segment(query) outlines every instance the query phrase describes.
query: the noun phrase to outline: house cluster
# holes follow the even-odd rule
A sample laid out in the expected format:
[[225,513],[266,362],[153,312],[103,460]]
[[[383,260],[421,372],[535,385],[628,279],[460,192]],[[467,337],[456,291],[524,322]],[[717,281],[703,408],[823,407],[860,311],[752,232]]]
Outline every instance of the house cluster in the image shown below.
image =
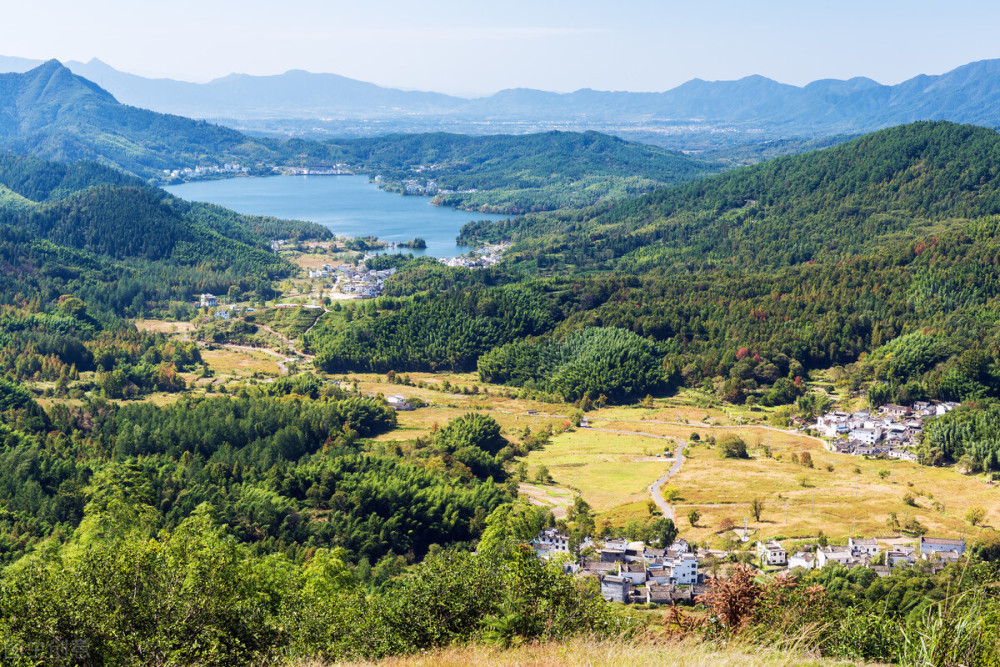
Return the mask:
[[341,264],[334,266],[326,263],[320,269],[308,271],[308,277],[313,278],[335,278],[335,285],[340,292],[369,298],[381,295],[384,289],[384,281],[396,273],[396,269],[392,268],[381,270],[368,270],[363,262],[356,266],[349,264]]
[[407,194],[428,195],[437,194],[439,190],[436,181],[429,179],[422,183],[420,179],[406,179],[401,182]]
[[931,562],[935,567],[943,567],[948,563],[957,561],[965,552],[965,539],[921,537],[917,545],[903,544],[893,545],[884,552],[876,539],[851,537],[846,546],[822,546],[808,547],[789,555],[785,548],[777,541],[757,542],[757,555],[762,566],[814,569],[836,564],[849,568],[866,567],[874,569],[879,576],[887,576],[893,568],[913,566],[920,559]]
[[286,175],[353,175],[355,172],[350,169],[345,163],[331,164],[316,164],[282,168],[282,173]]
[[503,252],[511,244],[505,243],[488,245],[477,249],[470,255],[461,256],[449,258],[440,258],[439,262],[450,267],[461,267],[475,269],[490,267],[500,262]]
[[228,321],[234,317],[255,312],[255,308],[251,307],[246,307],[233,304],[228,306],[228,308],[217,310],[212,316],[217,320]]
[[202,178],[214,175],[223,175],[246,174],[250,173],[250,167],[239,163],[226,163],[222,165],[198,166],[191,168],[177,169],[173,170],[165,169],[162,172],[164,180],[189,180]]
[[[587,537],[579,546],[581,550],[591,553],[592,557],[565,564],[566,570],[581,576],[594,576],[599,580],[603,597],[608,600],[626,603],[648,603],[667,604],[679,602],[691,602],[704,591],[702,576],[699,572],[700,559],[684,539],[678,539],[667,549],[651,548],[644,543],[623,539],[607,540],[601,547]],[[543,530],[531,544],[540,558],[549,559],[560,554],[570,555],[570,538],[555,528]]]
[[924,419],[942,415],[956,408],[961,404],[950,402],[933,403],[927,402],[915,402],[912,406],[882,405],[876,414],[863,410],[850,413],[837,411],[828,413],[818,418],[814,428],[822,435],[833,440],[829,448],[836,453],[914,460],[918,459],[912,449],[922,438]]
[[272,251],[276,252],[282,247],[289,244],[291,242],[287,239],[273,239],[270,244]]

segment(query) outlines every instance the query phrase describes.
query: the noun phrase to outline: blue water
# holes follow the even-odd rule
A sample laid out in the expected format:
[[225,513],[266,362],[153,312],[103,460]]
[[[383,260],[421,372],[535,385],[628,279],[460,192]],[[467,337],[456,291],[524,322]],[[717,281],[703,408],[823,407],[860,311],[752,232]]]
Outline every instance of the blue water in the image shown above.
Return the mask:
[[163,188],[169,192],[186,200],[215,203],[244,214],[264,215],[317,222],[327,227],[336,235],[355,237],[373,235],[386,242],[400,242],[422,236],[428,247],[423,251],[404,249],[398,251],[440,257],[451,257],[468,252],[468,248],[456,246],[455,238],[463,225],[472,220],[500,220],[509,216],[475,213],[430,205],[428,197],[398,195],[381,191],[364,176],[274,176],[193,182]]

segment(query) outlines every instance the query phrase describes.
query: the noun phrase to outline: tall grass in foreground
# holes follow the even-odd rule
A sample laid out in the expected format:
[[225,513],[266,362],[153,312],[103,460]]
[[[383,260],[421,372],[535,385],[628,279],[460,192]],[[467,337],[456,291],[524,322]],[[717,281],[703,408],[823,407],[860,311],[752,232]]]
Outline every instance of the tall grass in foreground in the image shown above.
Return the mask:
[[981,589],[947,598],[926,609],[915,623],[901,627],[899,662],[904,665],[924,666],[993,665],[1000,664],[1000,639],[996,634],[998,611],[995,604],[991,605]]
[[377,662],[347,663],[304,662],[291,662],[285,667],[330,667],[343,664],[376,665],[387,667],[464,667],[470,665],[493,667],[529,665],[533,667],[665,665],[680,667],[788,667],[800,665],[822,667],[858,664],[853,662],[815,657],[806,653],[787,651],[736,641],[724,645],[700,642],[692,639],[680,641],[632,641],[577,638],[565,642],[555,643],[533,643],[506,649],[480,645],[459,646]]

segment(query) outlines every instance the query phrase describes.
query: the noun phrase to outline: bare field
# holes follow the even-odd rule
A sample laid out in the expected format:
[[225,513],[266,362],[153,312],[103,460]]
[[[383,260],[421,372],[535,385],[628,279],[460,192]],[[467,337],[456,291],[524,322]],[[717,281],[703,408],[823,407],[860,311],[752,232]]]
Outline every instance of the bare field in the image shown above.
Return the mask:
[[146,319],[144,320],[135,320],[135,326],[140,330],[155,333],[173,334],[176,333],[188,333],[196,328],[191,322],[183,321],[167,321]]
[[234,378],[251,376],[255,373],[270,375],[278,375],[280,370],[277,364],[277,358],[264,352],[254,352],[239,350],[232,350],[223,348],[214,350],[204,349],[200,351],[202,359],[217,376],[226,375]]

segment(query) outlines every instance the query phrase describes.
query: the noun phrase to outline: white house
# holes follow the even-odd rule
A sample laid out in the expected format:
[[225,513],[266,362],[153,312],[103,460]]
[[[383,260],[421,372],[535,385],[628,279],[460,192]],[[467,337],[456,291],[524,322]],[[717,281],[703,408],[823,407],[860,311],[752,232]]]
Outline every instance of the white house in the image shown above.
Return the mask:
[[620,566],[619,576],[630,580],[633,585],[640,585],[645,583],[647,576],[646,567],[644,563],[633,562],[631,563],[621,563]]
[[569,536],[562,533],[555,528],[543,529],[536,538],[536,542],[541,545],[549,548],[549,550],[565,553],[569,553]]
[[405,397],[401,395],[391,395],[386,397],[386,401],[390,407],[398,411],[410,411],[414,409],[413,405],[407,401]]
[[758,542],[757,547],[757,555],[763,564],[770,565],[785,565],[787,562],[787,551],[777,542],[772,540],[766,543],[762,542]]
[[848,541],[848,549],[853,553],[857,554],[864,553],[873,556],[878,554],[879,550],[877,539],[871,538],[855,538],[851,537]]
[[789,569],[800,567],[807,569],[813,569],[815,566],[815,557],[812,553],[804,552],[797,552],[788,557],[788,565]]
[[847,547],[839,546],[827,546],[819,549],[816,553],[816,564],[819,569],[831,564],[837,564],[849,567],[855,564],[855,559]]
[[957,539],[936,538],[921,537],[919,545],[921,556],[926,558],[929,553],[936,552],[945,552],[956,551],[960,557],[964,553],[965,547],[965,538]]
[[880,441],[882,436],[881,430],[877,428],[859,428],[851,431],[850,434],[850,439],[869,445],[873,445]]

